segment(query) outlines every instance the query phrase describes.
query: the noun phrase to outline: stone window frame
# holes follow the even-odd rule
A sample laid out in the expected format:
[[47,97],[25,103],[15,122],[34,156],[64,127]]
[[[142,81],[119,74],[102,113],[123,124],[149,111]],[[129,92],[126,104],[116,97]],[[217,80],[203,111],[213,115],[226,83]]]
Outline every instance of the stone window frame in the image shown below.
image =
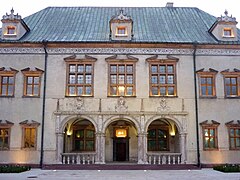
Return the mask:
[[[126,58],[122,59],[118,59],[116,54],[113,56],[105,59],[108,64],[108,96],[111,97],[136,97],[136,63],[138,60],[137,58],[127,55],[126,54]],[[124,82],[123,84],[119,83],[119,75],[124,75]],[[131,83],[127,83],[127,75],[132,76],[132,85]],[[116,75],[116,83],[111,83],[111,76],[114,76],[112,75]],[[111,66],[116,66],[117,68],[116,72],[111,72]],[[114,88],[112,87],[116,87],[116,94],[111,93],[111,88]],[[129,95],[127,89],[130,87],[132,87],[132,93],[133,94]],[[119,70],[119,66],[124,66],[124,72],[120,72]],[[132,66],[132,72],[127,72],[127,68],[128,66]],[[120,87],[123,87],[123,94],[121,94],[121,90],[122,91]]]
[[[214,98],[218,97],[216,95],[216,76],[218,72],[219,71],[217,71],[213,69],[209,68],[209,71],[204,71],[204,69],[202,69],[198,71],[197,72],[198,75],[199,93],[200,98]],[[211,78],[213,83],[209,84],[207,82],[204,84],[202,82],[202,78]],[[210,86],[212,87],[212,94],[208,94],[208,90],[207,90],[208,88],[207,87]],[[203,94],[202,87],[204,86],[206,87],[205,94],[204,92]],[[208,80],[204,80],[206,81]]]
[[[122,36],[120,37],[128,36],[127,27],[125,26],[117,26],[116,28],[116,32],[115,36]],[[119,33],[119,29],[124,29],[124,35],[123,33]]]
[[[4,36],[16,36],[17,34],[17,30],[16,26],[7,26],[6,28],[6,32],[5,30]],[[11,30],[15,31],[13,32],[15,33],[10,33]]]
[[[9,121],[5,120],[5,121],[4,123],[1,119],[0,121],[0,130],[1,130],[3,129],[8,131],[8,137],[7,135],[8,139],[8,143],[6,148],[5,146],[5,148],[0,146],[0,151],[3,151],[10,150],[10,146],[11,134],[11,127],[15,124]],[[3,135],[0,135],[0,138],[3,138],[5,138],[1,136]]]
[[[224,28],[223,29],[222,37],[227,38],[234,38],[235,37],[234,33],[233,28],[226,27]],[[230,35],[226,35],[225,32],[230,32]]]
[[[37,122],[33,120],[29,121],[30,120],[26,120],[24,121],[19,123],[22,129],[22,139],[21,148],[27,150],[36,150],[37,148],[37,142],[38,128],[40,124],[40,123]],[[24,144],[26,144],[26,129],[30,129],[35,131],[34,145],[33,147],[28,147]],[[30,138],[31,140],[31,137]]]
[[[240,98],[240,70],[238,69],[233,69],[235,70],[230,72],[228,68],[227,70],[222,71],[221,74],[223,75],[224,87],[224,94],[225,98]],[[236,94],[232,94],[232,89],[233,91],[232,87],[236,87]],[[230,88],[231,94],[227,94],[227,86],[231,87]],[[227,82],[226,83],[226,78],[230,78],[230,82],[231,80],[230,84],[226,84]],[[236,85],[232,84],[232,80],[231,79],[236,79]]]
[[[167,58],[164,58],[158,59],[158,55],[151,57],[146,59],[146,60],[149,64],[149,96],[152,97],[177,97],[177,63],[179,59],[171,56],[167,56]],[[173,76],[173,84],[167,83],[167,78],[165,78],[165,84],[160,84],[160,79],[159,81],[160,75],[162,75],[166,77],[169,75]],[[157,82],[156,84],[152,83],[152,77],[153,75],[157,76]],[[173,95],[169,95],[168,93],[168,89],[169,87],[173,87]],[[167,72],[167,68],[168,66],[172,66],[173,68],[173,72]],[[152,73],[152,66],[157,66],[157,72]],[[160,72],[160,66],[165,66],[165,73]],[[158,94],[153,94],[153,87],[156,87],[158,91]],[[165,88],[165,93],[166,94],[162,95],[160,90],[161,88]]]
[[[77,59],[75,55],[64,59],[66,63],[66,85],[65,96],[68,97],[93,97],[94,95],[94,75],[95,63],[97,59],[87,55],[82,59]],[[84,83],[77,83],[79,74],[80,75],[82,75]],[[70,75],[75,75],[75,83],[70,83]],[[91,75],[91,83],[86,83],[86,77],[87,75]],[[75,67],[75,72],[70,72],[70,65],[74,65]],[[84,67],[84,71],[83,72],[79,72],[78,70],[78,66],[82,66]],[[86,71],[86,67],[87,65],[91,65],[91,72],[88,72]],[[89,94],[86,93],[86,87],[91,87],[91,93]],[[83,88],[82,94],[78,94],[78,87],[83,87]],[[70,94],[70,90],[68,89],[73,86],[75,94]]]
[[[205,151],[212,151],[219,150],[218,143],[218,126],[221,124],[216,121],[212,120],[211,119],[211,123],[208,123],[208,120],[205,121],[201,123],[200,124],[202,128],[202,133],[203,149]],[[210,147],[210,138],[213,138],[214,142],[214,147]],[[210,134],[210,130],[213,130],[214,131],[214,135],[211,136]],[[209,141],[208,142],[208,146],[206,148],[205,144],[205,140]],[[205,135],[205,130],[207,130],[208,135]]]
[[[15,87],[16,75],[18,71],[12,68],[9,69],[9,70],[4,67],[0,68],[0,97],[14,97],[15,93]],[[7,86],[6,89],[7,87],[6,91],[6,95],[3,95],[2,93],[3,85]],[[12,87],[13,91],[12,89],[12,93],[13,94],[9,95],[8,90],[9,90],[9,86],[14,86]],[[5,84],[3,84],[3,78],[6,77],[7,77],[7,83]],[[9,77],[12,77],[13,79],[13,83],[10,84],[9,81]]]
[[[237,134],[236,136],[236,131],[237,129],[240,133],[240,120],[237,120],[237,124],[236,122],[235,124],[233,120],[224,124],[227,126],[228,132],[229,146],[229,150],[240,150],[240,147],[236,147],[236,140],[239,139],[238,141],[240,142],[240,134],[239,137]],[[234,141],[234,146],[232,147],[231,143],[231,139],[235,140]],[[231,136],[231,130],[235,131],[234,132],[234,136]]]
[[[34,69],[36,70],[31,70],[30,68],[26,68],[22,70],[21,70],[23,74],[24,78],[23,93],[23,97],[34,97],[38,98],[40,97],[41,89],[41,77],[44,71],[40,69],[36,68]],[[36,94],[34,92],[34,86],[37,86],[38,88],[38,90]],[[28,86],[32,87],[31,88],[31,93],[28,93]],[[28,83],[28,78],[32,78],[32,83]],[[38,78],[38,82],[36,84],[35,82],[35,78]]]

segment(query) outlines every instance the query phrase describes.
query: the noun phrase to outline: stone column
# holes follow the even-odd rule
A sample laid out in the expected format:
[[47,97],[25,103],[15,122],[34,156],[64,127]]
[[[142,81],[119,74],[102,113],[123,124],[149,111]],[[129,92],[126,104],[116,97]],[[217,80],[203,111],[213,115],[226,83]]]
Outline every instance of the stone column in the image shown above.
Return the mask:
[[56,152],[57,156],[57,163],[61,163],[60,164],[62,163],[62,158],[61,154],[63,153],[63,146],[64,142],[63,144],[64,138],[63,139],[64,135],[63,133],[57,133],[57,140],[56,138],[57,142],[57,154]]
[[146,157],[147,150],[147,146],[146,142],[147,144],[146,136],[147,138],[147,133],[139,133],[138,136],[138,164],[146,164],[147,162],[147,155]]
[[179,135],[180,139],[180,150],[182,155],[181,162],[182,164],[186,164],[186,135],[188,134],[184,133],[180,133]]
[[99,132],[97,133],[96,134],[96,155],[95,164],[100,164],[101,150],[101,133]]
[[105,140],[106,136],[105,133],[101,133],[101,137],[100,146],[101,147],[100,150],[100,155],[99,159],[101,164],[105,164]]

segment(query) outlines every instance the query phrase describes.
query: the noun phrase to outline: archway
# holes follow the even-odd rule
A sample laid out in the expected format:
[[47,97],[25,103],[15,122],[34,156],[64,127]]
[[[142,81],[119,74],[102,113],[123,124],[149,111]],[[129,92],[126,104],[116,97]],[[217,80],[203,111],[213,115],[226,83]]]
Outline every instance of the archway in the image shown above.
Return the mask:
[[119,118],[111,121],[108,125],[105,130],[105,137],[106,135],[105,142],[105,158],[107,162],[118,161],[128,161],[135,162],[137,161],[138,151],[138,144],[137,129],[135,125],[131,120],[124,118]]

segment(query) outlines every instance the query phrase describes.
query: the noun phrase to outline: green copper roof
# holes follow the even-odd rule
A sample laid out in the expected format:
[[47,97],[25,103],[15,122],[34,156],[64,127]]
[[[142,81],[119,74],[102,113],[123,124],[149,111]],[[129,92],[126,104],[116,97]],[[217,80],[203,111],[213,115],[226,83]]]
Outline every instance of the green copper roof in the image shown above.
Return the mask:
[[49,7],[40,11],[23,19],[30,29],[30,31],[26,35],[19,40],[19,42],[41,42],[43,39],[51,42],[111,42],[109,35],[110,34],[109,21],[113,15],[118,14],[119,10],[123,9],[125,13],[131,17],[133,21],[133,34],[134,34],[132,42],[161,43],[192,43],[196,41],[199,43],[218,43],[218,41],[208,32],[209,28],[213,25],[217,18],[197,8],[181,7],[131,7],[127,8],[113,7]]

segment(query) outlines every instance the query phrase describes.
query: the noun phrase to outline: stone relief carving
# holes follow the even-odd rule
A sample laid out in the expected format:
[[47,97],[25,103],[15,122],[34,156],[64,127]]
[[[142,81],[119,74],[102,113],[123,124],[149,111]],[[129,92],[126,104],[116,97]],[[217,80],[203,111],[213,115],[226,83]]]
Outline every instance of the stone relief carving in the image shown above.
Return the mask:
[[[171,54],[171,55],[175,54],[179,55],[192,55],[194,50],[190,49],[177,49],[155,48],[50,48],[52,49],[48,49],[48,53],[51,54],[71,54],[75,53],[82,54],[152,54],[159,54],[166,55]],[[44,49],[42,48],[0,48],[0,53],[5,54],[44,54]],[[234,55],[239,56],[240,54],[240,50],[236,49],[197,49],[196,54],[199,55]]]
[[128,110],[128,106],[125,105],[126,102],[124,98],[122,97],[120,97],[117,102],[117,105],[115,107],[115,111],[118,112],[127,112]]
[[169,107],[165,98],[161,98],[160,101],[160,107],[157,107],[157,111],[160,112],[165,112],[170,110],[170,107]]
[[80,97],[76,97],[78,98],[70,98],[66,100],[65,105],[63,110],[67,111],[80,112],[85,111],[84,103],[84,99]]

